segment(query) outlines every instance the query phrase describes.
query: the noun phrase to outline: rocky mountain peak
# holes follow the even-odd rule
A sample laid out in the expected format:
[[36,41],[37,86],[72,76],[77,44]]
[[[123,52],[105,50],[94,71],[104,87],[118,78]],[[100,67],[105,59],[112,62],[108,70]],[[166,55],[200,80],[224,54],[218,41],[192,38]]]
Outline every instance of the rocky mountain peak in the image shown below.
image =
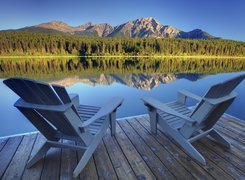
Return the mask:
[[148,17],[144,18],[140,18],[136,20],[135,21],[135,22],[139,22],[144,24],[149,23],[153,25],[153,26],[160,25],[160,24],[155,18],[151,17]]
[[81,28],[86,29],[94,24],[91,23],[93,22],[88,22],[79,26],[77,26],[77,28]]
[[52,22],[43,23],[35,26],[35,27],[39,27],[43,28],[52,29],[64,32],[70,32],[72,31],[74,27],[70,26],[67,24],[61,21],[50,21]]

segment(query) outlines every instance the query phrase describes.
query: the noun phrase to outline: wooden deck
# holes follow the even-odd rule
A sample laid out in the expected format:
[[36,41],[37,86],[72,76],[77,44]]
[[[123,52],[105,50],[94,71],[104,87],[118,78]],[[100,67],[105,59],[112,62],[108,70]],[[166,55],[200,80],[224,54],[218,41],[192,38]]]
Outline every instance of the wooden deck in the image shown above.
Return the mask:
[[[204,138],[199,141],[194,143],[194,145],[207,161],[207,165],[203,166],[192,159],[169,137],[159,130],[156,136],[150,133],[149,120],[147,115],[118,121],[116,137],[111,137],[109,131],[104,137],[101,143],[85,168],[81,173],[79,179],[174,179],[245,179],[245,121],[243,122],[226,115],[225,114],[217,124],[215,128],[227,138],[231,142],[232,146],[230,150],[226,150],[208,138]],[[68,179],[72,179],[72,172],[77,163],[80,153],[72,150],[55,148],[48,151],[47,155],[32,168],[26,170],[26,164],[28,160],[38,149],[44,141],[44,137],[36,132],[32,134],[0,139],[0,179]]]

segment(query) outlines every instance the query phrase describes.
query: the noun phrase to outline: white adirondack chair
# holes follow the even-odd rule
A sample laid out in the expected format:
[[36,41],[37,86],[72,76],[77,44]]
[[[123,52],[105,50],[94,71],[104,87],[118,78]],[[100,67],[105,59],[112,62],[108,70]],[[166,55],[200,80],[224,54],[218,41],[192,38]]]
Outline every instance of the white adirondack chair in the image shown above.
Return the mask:
[[[72,94],[68,94],[64,87],[55,85],[51,85],[33,80],[21,78],[9,78],[3,82],[18,95],[20,96],[20,99],[16,101],[15,105],[36,128],[44,135],[47,140],[39,150],[28,163],[27,167],[29,168],[42,158],[51,147],[62,148],[70,148],[76,150],[80,150],[84,151],[83,155],[77,165],[73,173],[73,177],[77,177],[87,163],[110,125],[111,129],[111,134],[115,135],[116,111],[123,101],[124,100],[118,97],[113,98],[104,106],[100,108],[91,106],[79,105],[79,99],[78,95]],[[63,139],[81,142],[80,145],[73,145],[60,142]]]
[[[224,113],[231,104],[236,97],[236,93],[232,92],[235,87],[245,78],[245,74],[240,76],[216,85],[212,86],[204,96],[200,97],[189,92],[185,91],[179,91],[177,101],[172,102],[164,104],[159,101],[152,98],[147,97],[142,99],[144,103],[148,108],[150,119],[151,130],[154,134],[157,133],[157,123],[161,129],[168,134],[179,144],[184,148],[187,153],[199,162],[205,166],[206,162],[203,156],[193,147],[191,143],[205,136],[209,135],[219,143],[223,145],[228,148],[230,148],[230,143],[216,131],[213,127],[215,124]],[[187,96],[199,102],[193,111],[185,106]]]

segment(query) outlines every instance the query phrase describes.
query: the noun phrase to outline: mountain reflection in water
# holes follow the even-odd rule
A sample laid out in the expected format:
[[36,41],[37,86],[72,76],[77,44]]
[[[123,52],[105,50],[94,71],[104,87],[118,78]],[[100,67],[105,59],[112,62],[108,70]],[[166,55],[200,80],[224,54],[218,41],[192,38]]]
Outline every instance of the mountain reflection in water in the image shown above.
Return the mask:
[[156,87],[160,84],[164,84],[167,83],[180,79],[184,78],[189,80],[191,81],[195,81],[204,76],[201,74],[159,74],[153,73],[155,74],[128,74],[124,75],[120,74],[104,74],[84,75],[65,78],[61,80],[53,81],[52,81],[48,83],[55,84],[56,84],[68,87],[73,85],[76,83],[83,83],[88,84],[92,86],[101,85],[110,85],[114,83],[118,83],[139,89],[148,90],[150,90]]

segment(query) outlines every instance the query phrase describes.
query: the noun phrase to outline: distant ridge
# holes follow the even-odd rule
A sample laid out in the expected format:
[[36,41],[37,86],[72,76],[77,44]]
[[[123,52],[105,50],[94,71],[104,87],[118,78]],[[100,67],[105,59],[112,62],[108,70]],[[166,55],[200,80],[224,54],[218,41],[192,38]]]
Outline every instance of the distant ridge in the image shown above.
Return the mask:
[[60,34],[60,33],[90,36],[97,37],[141,37],[148,38],[146,37],[153,38],[179,38],[202,39],[215,39],[217,38],[204,31],[200,29],[196,29],[188,32],[183,31],[172,26],[160,24],[155,18],[151,17],[141,18],[131,21],[125,23],[114,27],[108,23],[98,24],[92,24],[91,22],[78,26],[71,26],[63,22],[59,21],[53,21],[32,26],[21,28],[12,31],[19,31],[32,32],[45,33]]

